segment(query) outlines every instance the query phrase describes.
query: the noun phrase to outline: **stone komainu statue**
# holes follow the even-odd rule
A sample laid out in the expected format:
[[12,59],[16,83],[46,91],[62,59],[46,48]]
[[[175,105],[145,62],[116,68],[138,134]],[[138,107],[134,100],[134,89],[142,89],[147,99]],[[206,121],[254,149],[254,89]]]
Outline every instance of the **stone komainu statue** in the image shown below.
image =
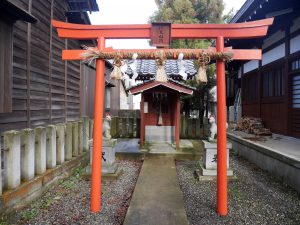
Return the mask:
[[[210,130],[210,136],[208,137],[208,141],[216,141],[217,130],[217,126],[215,117],[212,115],[209,116]],[[228,123],[226,123],[226,130],[228,127]]]
[[102,135],[105,139],[106,138],[110,139],[111,137],[111,132],[110,134],[111,126],[110,128],[111,117],[110,115],[106,115],[106,116],[103,120],[103,128]]

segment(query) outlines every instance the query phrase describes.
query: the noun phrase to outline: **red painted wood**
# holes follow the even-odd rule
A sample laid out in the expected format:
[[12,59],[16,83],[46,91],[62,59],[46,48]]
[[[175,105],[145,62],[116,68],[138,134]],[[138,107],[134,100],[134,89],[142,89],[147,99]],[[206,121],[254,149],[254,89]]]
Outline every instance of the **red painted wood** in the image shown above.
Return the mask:
[[140,109],[140,120],[141,118],[140,125],[140,146],[142,147],[144,146],[145,134],[145,122],[144,105],[144,94],[143,92],[141,96]]
[[166,82],[150,81],[141,85],[137,86],[134,87],[129,90],[129,93],[134,95],[160,86],[170,89],[175,90],[173,91],[178,91],[182,93],[190,95],[193,94],[193,90],[183,86],[175,84],[176,83]]
[[[217,52],[224,52],[224,38],[245,38],[262,37],[266,35],[268,27],[273,23],[273,18],[268,19],[238,24],[172,24],[171,35],[173,39],[202,39],[206,38],[217,39]],[[217,213],[222,216],[226,216],[228,212],[227,205],[227,182],[226,137],[226,110],[225,65],[224,61],[217,60],[217,70],[218,124],[218,142],[217,146],[218,150],[217,159]],[[96,25],[82,25],[65,23],[57,21],[52,21],[53,26],[57,28],[59,37],[78,39],[96,39],[100,37],[107,38],[150,38],[150,33],[151,25]],[[92,211],[100,210],[99,202],[101,186],[98,174],[101,170],[98,166],[94,168],[95,164],[101,160],[101,156],[97,154],[99,148],[101,153],[102,135],[102,119],[98,119],[100,114],[102,118],[103,104],[104,76],[104,62],[98,59],[97,62],[96,96],[95,101],[95,120],[97,120],[97,125],[95,129],[97,136],[94,131],[94,146],[95,150],[93,156],[92,194],[91,205],[94,204]],[[145,125],[143,109],[144,109],[144,97],[142,93],[141,112],[141,145],[143,145],[145,133],[144,130]],[[258,51],[248,54],[249,59],[253,58],[252,54],[259,58]],[[245,57],[245,51],[240,51],[237,55],[241,58]],[[100,184],[100,188],[95,186]],[[95,147],[95,139],[97,140]],[[100,181],[101,183],[101,173],[100,175]],[[97,138],[98,134],[101,137]]]
[[[101,182],[102,160],[102,132],[103,116],[102,118],[104,107],[104,92],[105,82],[104,80],[105,64],[104,60],[96,59],[96,80],[95,84],[94,113],[94,121],[93,144],[93,156],[92,160],[91,191],[91,211],[96,212],[100,211],[101,207]],[[105,40],[103,37],[98,39],[98,49],[104,49],[105,45]]]
[[[226,136],[226,92],[225,69],[225,62],[221,60],[217,60],[217,120],[217,213],[222,216],[226,216],[228,214],[227,203],[227,152],[226,148],[227,143]],[[224,48],[224,37],[218,37],[216,44],[217,51],[222,52]]]
[[180,95],[178,92],[176,100],[176,116],[175,120],[176,119],[175,136],[176,144],[176,148],[179,149],[180,145]]
[[[172,39],[215,38],[222,36],[225,38],[240,38],[261,37],[266,35],[268,27],[273,23],[273,18],[244,23],[228,24],[172,24],[171,35]],[[95,39],[103,35],[106,39],[112,38],[140,38],[149,39],[151,36],[151,24],[137,25],[83,25],[67,23],[52,20],[52,25],[57,28],[59,37],[78,39]]]
[[175,119],[173,118],[173,114],[175,114],[176,105],[176,101],[175,101],[177,97],[176,92],[165,89],[159,88],[161,89],[153,89],[149,90],[146,92],[144,92],[144,102],[148,102],[148,113],[144,113],[145,121],[145,126],[149,125],[150,126],[156,126],[158,122],[159,113],[155,111],[154,106],[153,108],[152,96],[153,92],[167,93],[168,95],[168,106],[164,106],[168,108],[168,113],[162,113],[163,122],[162,126],[175,126]]

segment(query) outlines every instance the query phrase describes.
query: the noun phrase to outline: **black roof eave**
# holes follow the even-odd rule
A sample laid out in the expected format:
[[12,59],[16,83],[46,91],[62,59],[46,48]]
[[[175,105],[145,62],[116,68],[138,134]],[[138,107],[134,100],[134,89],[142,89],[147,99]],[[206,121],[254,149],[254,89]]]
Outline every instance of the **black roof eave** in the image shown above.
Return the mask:
[[12,20],[14,21],[21,20],[30,23],[35,23],[39,20],[38,19],[34,17],[34,16],[17,5],[13,3],[8,0],[1,0],[0,3],[0,11],[2,15],[1,16],[7,17]]

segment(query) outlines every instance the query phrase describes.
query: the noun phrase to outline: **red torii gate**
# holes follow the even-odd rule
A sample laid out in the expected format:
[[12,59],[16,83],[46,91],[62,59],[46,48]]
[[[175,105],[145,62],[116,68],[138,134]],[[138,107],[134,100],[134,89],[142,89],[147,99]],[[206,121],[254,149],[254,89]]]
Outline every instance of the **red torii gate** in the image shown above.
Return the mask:
[[[232,53],[232,60],[257,60],[261,59],[261,49],[241,50],[237,50],[229,48],[224,48],[224,38],[233,39],[242,39],[262,37],[266,35],[268,28],[273,22],[273,18],[250,22],[231,24],[171,24],[171,39],[216,39],[216,49],[209,49],[218,53],[223,53],[226,51]],[[139,50],[114,50],[111,48],[105,48],[105,39],[150,39],[151,35],[151,24],[137,25],[86,25],[66,23],[52,20],[52,25],[57,28],[58,36],[62,38],[81,39],[98,39],[98,49],[103,52],[109,52],[113,53],[122,52],[135,52]],[[217,68],[217,160],[217,213],[221,216],[225,216],[228,214],[227,203],[227,182],[226,137],[226,94],[225,71],[225,62],[221,59],[216,60]],[[101,187],[102,147],[102,123],[104,96],[104,60],[98,58],[96,61],[96,76],[95,89],[94,112],[94,126],[92,172],[91,197],[91,212],[99,212],[101,208]],[[86,50],[63,50],[62,60],[83,60],[82,53]],[[174,51],[174,59],[177,53],[182,51],[181,50]],[[153,53],[158,50],[142,50],[148,51]]]

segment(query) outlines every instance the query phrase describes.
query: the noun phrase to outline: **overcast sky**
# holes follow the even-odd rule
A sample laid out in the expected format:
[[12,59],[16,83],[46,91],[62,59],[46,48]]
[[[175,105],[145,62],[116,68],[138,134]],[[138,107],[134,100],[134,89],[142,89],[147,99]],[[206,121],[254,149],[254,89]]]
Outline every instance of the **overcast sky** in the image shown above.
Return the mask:
[[[156,5],[154,0],[97,0],[100,12],[90,14],[90,17],[92,24],[143,24],[147,23],[149,18],[157,9]],[[111,46],[117,49],[123,49],[127,48],[131,49],[136,48],[149,48],[148,41],[146,40],[106,40],[106,46],[109,47]],[[225,14],[232,8],[237,11],[243,4],[246,0],[224,0],[225,4]]]

